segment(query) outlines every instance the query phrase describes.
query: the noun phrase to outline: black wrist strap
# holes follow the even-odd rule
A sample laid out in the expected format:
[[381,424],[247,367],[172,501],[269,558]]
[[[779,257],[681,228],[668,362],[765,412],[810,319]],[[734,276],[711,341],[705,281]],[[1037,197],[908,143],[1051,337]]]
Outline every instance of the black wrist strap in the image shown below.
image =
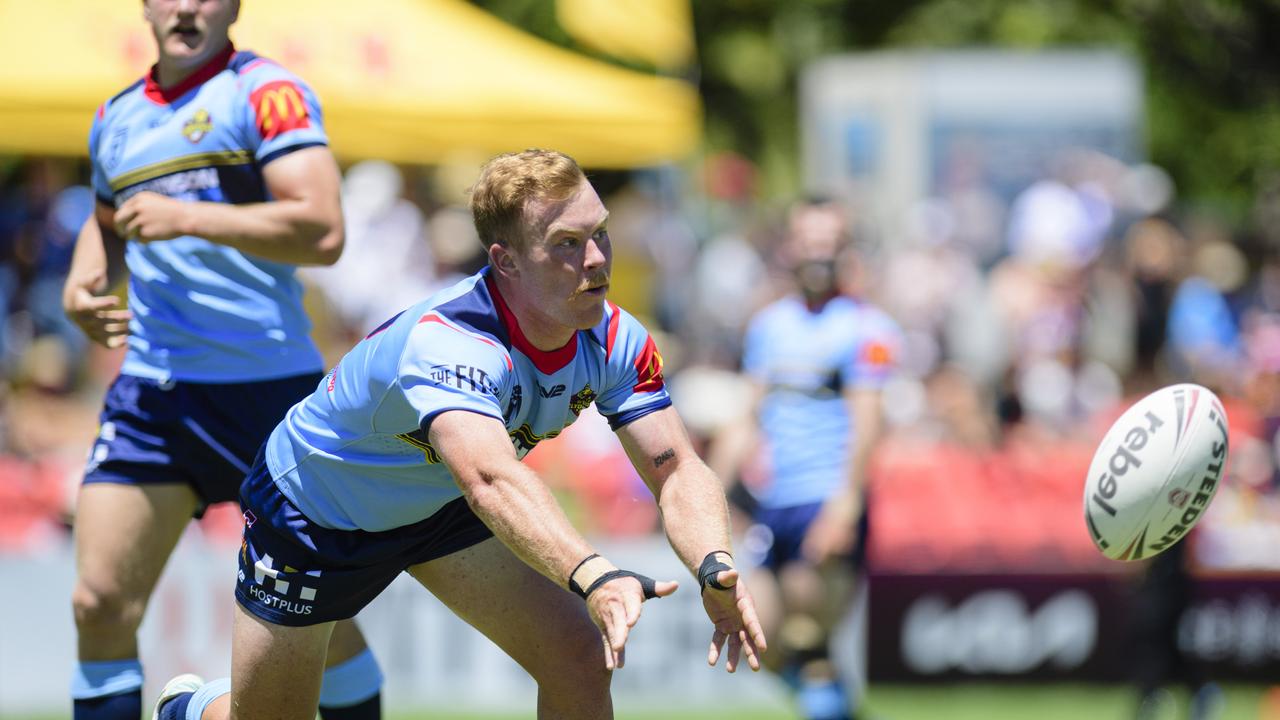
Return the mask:
[[584,558],[574,569],[570,574],[569,579],[569,589],[585,599],[587,592],[573,578],[581,568],[588,562],[593,559],[601,557],[596,552]]
[[597,578],[581,595],[584,600],[594,591],[607,582],[622,577],[632,577],[638,580],[642,588],[644,599],[648,600],[658,597],[656,590],[656,580],[632,571],[618,569],[606,573]]
[[724,550],[718,550],[707,553],[698,570],[698,580],[703,592],[709,587],[719,590],[725,590],[730,589],[717,581],[718,572],[735,569],[732,565],[719,559],[721,554],[727,556],[730,563],[733,561],[732,554]]
[[646,600],[658,597],[656,590],[656,581],[652,578],[632,571],[617,569],[610,570],[599,575],[584,589],[574,578],[582,567],[592,560],[600,557],[600,554],[591,554],[583,559],[570,574],[569,589],[585,600],[593,592],[605,583],[621,577],[633,577],[639,581]]

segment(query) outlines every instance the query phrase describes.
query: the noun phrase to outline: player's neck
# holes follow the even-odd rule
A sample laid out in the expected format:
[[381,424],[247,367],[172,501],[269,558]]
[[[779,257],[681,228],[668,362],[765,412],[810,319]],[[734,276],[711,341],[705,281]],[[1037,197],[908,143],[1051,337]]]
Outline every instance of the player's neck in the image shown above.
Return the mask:
[[211,51],[203,54],[198,58],[190,58],[181,60],[160,55],[154,68],[154,78],[159,87],[166,90],[178,86],[212,62],[227,53],[232,47],[229,37],[224,42],[212,47]]
[[558,350],[570,342],[576,333],[577,329],[557,322],[539,310],[531,298],[525,297],[512,283],[506,282],[502,276],[495,274],[494,280],[503,301],[517,326],[514,330],[522,334],[527,342],[539,351],[549,352]]
[[807,309],[811,312],[818,312],[829,302],[841,294],[836,290],[832,290],[824,293],[818,294],[801,293],[801,297]]

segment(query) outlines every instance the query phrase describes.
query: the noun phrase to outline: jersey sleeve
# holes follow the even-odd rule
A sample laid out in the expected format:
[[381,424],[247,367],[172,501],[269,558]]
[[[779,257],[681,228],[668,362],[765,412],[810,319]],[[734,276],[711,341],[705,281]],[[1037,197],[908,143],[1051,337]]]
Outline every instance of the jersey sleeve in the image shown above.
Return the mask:
[[246,148],[252,150],[259,165],[264,165],[285,154],[308,147],[328,144],[320,104],[312,89],[297,76],[275,63],[267,60],[257,60],[244,70],[242,78],[244,100],[241,119]]
[[109,101],[103,103],[94,114],[88,140],[91,171],[91,185],[98,201],[107,205],[114,205],[114,195],[111,189],[108,177],[103,167],[100,156],[102,139],[106,122],[106,116]]
[[596,400],[597,408],[615,430],[647,414],[670,406],[671,402],[663,376],[663,360],[652,337],[634,317],[613,305],[615,317],[609,320],[612,327],[616,317],[616,331],[609,332],[610,338],[606,345],[606,387]]
[[846,387],[865,389],[881,389],[894,372],[901,353],[901,333],[895,322],[886,314],[875,308],[864,306],[856,321],[859,329],[847,360],[841,369],[842,378]]
[[758,314],[749,322],[743,338],[742,371],[750,378],[762,382],[767,381],[767,363],[765,355],[766,315]]
[[443,411],[463,410],[482,414],[503,421],[500,400],[503,387],[510,381],[511,359],[504,349],[487,338],[475,335],[449,323],[433,313],[427,313],[412,332],[400,366],[399,381],[403,393],[418,415],[419,427],[426,431],[431,421]]

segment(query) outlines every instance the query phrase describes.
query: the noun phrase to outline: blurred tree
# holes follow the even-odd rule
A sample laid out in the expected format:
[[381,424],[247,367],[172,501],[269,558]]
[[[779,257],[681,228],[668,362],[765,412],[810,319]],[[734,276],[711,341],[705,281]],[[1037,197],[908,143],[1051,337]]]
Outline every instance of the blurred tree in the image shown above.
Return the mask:
[[[891,3],[863,0],[693,0],[699,66],[690,73],[699,83],[706,105],[708,150],[734,149],[761,164],[765,197],[782,197],[796,191],[799,179],[796,93],[798,70],[824,54],[890,48],[953,48],[979,45],[1028,49],[1092,46],[1118,47],[1133,53],[1143,64],[1147,86],[1147,137],[1149,158],[1171,171],[1184,202],[1208,205],[1234,220],[1245,220],[1257,189],[1280,172],[1280,0],[901,0]],[[554,3],[538,0],[473,0],[477,4],[540,37],[578,49],[556,22]]]

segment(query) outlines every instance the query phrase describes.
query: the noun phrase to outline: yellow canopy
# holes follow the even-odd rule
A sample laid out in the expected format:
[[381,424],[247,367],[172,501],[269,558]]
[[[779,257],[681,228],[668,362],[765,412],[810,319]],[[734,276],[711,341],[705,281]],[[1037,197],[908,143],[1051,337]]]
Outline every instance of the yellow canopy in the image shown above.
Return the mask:
[[[435,163],[537,146],[563,150],[591,167],[635,167],[681,158],[692,150],[700,136],[701,106],[695,90],[687,83],[633,72],[580,56],[532,37],[459,0],[246,0],[232,35],[238,47],[275,59],[307,80],[321,97],[332,146],[339,156],[350,160],[373,157],[408,163]],[[154,59],[154,43],[138,0],[0,0],[0,153],[85,155],[90,115],[101,102],[142,75]]]
[[695,48],[692,14],[689,0],[556,0],[556,15],[560,25],[577,41],[590,48],[616,57],[641,61],[666,70],[678,70],[688,66],[694,59]]

